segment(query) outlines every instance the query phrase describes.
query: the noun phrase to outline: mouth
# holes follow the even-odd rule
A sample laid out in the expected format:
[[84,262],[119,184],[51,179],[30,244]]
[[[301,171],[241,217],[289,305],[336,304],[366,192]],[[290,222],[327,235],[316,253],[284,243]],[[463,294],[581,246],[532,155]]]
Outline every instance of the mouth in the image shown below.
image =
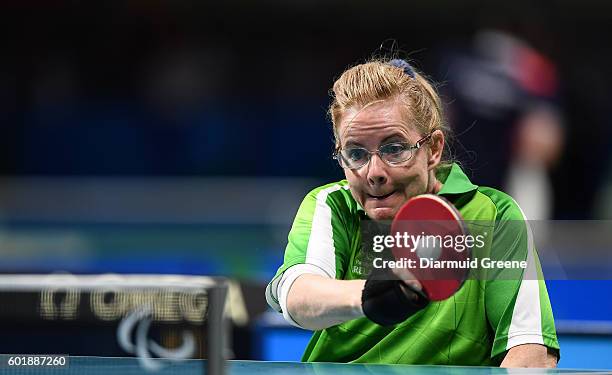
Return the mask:
[[390,193],[382,195],[376,195],[368,194],[369,199],[380,200],[378,201],[383,200],[389,197],[395,193],[395,191],[391,191]]

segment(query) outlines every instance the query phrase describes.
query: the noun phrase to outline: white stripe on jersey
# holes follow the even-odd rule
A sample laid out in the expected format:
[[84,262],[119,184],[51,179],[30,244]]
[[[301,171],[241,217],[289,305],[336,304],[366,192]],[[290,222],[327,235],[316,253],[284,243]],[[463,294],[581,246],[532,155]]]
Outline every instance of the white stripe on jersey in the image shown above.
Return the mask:
[[539,288],[539,283],[536,265],[533,234],[526,216],[518,204],[527,230],[528,251],[527,254],[527,268],[525,269],[514,307],[510,326],[508,332],[508,341],[506,347],[507,350],[515,346],[529,343],[538,344],[544,344],[542,332],[541,310]]
[[320,191],[316,196],[316,204],[312,222],[311,231],[306,252],[306,256],[305,263],[316,265],[320,267],[332,278],[336,279],[336,265],[335,250],[333,238],[332,215],[331,209],[327,202],[328,195],[344,187],[340,185],[334,185]]

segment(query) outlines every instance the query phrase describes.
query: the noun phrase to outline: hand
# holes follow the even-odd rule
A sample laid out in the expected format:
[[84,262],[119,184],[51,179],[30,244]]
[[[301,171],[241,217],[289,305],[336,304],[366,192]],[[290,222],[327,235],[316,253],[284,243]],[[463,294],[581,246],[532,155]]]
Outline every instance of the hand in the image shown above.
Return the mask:
[[380,325],[392,325],[400,323],[427,306],[429,302],[428,297],[421,291],[419,283],[407,274],[401,274],[402,280],[395,273],[388,269],[385,268],[381,269],[373,269],[368,277],[362,292],[362,308],[366,317],[371,320]]

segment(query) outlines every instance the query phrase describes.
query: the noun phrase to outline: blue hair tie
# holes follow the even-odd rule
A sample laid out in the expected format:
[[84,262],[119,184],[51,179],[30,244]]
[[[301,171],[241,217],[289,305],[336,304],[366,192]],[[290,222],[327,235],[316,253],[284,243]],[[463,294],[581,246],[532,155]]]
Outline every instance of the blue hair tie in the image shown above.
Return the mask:
[[413,69],[409,63],[402,59],[393,59],[389,61],[389,64],[395,67],[403,69],[404,73],[414,79],[415,77],[415,73]]

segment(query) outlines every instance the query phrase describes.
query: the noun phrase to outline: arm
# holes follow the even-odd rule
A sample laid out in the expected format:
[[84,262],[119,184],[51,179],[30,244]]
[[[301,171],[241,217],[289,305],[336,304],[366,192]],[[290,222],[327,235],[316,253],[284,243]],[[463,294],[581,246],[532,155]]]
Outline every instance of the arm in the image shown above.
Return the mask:
[[292,284],[287,297],[287,309],[292,318],[305,329],[316,330],[324,329],[343,322],[364,316],[361,306],[361,297],[364,286],[366,280],[338,280],[312,274],[302,274]]
[[500,366],[508,368],[517,367],[528,367],[553,368],[557,366],[557,355],[543,345],[535,344],[525,344],[513,347],[508,351]]
[[[527,268],[501,268],[489,270],[485,286],[485,302],[487,318],[495,334],[491,357],[504,356],[501,367],[549,367],[555,365],[556,353],[559,349],[552,310],[545,283],[530,227],[518,205],[512,200],[498,192],[491,192],[492,197],[498,200],[499,211],[495,226],[491,248],[491,258],[498,260],[527,260]],[[548,355],[548,349],[555,354]]]
[[400,279],[397,274],[387,270],[373,270],[367,280],[337,280],[314,274],[300,274],[295,280],[287,293],[286,308],[290,320],[303,328],[315,330],[324,329],[347,321],[365,316],[374,322],[386,326],[400,323],[429,304],[429,300],[421,291],[420,283],[413,279]]

